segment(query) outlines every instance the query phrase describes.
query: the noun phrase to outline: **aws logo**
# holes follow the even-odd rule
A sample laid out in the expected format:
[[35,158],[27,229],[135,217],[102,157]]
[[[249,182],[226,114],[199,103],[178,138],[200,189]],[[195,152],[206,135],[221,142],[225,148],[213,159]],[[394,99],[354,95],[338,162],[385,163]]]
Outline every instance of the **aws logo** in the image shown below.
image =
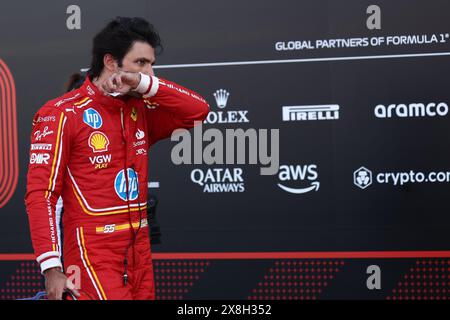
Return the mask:
[[3,123],[0,126],[0,208],[4,207],[11,198],[14,193],[17,186],[19,170],[18,165],[18,143],[17,124],[16,101],[16,92],[13,78],[9,69],[2,59],[0,59],[0,123]]

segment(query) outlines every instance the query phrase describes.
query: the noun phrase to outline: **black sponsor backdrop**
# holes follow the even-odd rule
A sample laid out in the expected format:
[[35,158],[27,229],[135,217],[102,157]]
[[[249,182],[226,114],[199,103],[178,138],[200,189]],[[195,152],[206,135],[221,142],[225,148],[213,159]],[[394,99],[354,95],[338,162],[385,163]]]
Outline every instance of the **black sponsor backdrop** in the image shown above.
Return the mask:
[[[249,124],[206,124],[203,129],[263,128],[280,130],[280,165],[317,165],[319,190],[299,195],[290,194],[277,187],[278,176],[261,176],[259,166],[237,165],[173,165],[170,157],[173,141],[159,142],[150,153],[150,181],[160,181],[160,188],[151,191],[159,197],[158,217],[163,235],[162,244],[154,247],[155,252],[254,251],[441,250],[449,249],[448,183],[427,183],[398,186],[374,183],[364,190],[353,185],[353,172],[363,165],[373,172],[450,171],[448,145],[448,116],[440,117],[377,119],[372,112],[377,104],[449,102],[448,80],[449,66],[448,56],[330,61],[157,69],[156,74],[196,90],[209,101],[212,112],[248,110]],[[166,1],[41,1],[37,2],[19,1],[0,3],[0,57],[8,64],[15,80],[17,96],[20,172],[19,183],[13,198],[1,210],[1,252],[32,252],[23,198],[25,190],[31,122],[33,115],[44,102],[62,93],[64,84],[71,73],[89,65],[92,36],[111,18],[118,15],[146,17],[156,26],[162,36],[165,49],[157,61],[157,65],[382,55],[443,52],[449,51],[449,43],[368,48],[344,48],[297,51],[275,51],[275,43],[280,41],[370,37],[391,35],[440,34],[449,32],[449,5],[447,1],[378,1],[382,14],[382,30],[371,31],[366,28],[366,9],[372,1],[204,1],[184,2]],[[245,187],[244,193],[204,193],[202,187],[191,182],[190,175],[193,169],[242,168]],[[282,105],[340,104],[339,120],[282,122]],[[81,30],[70,31],[66,27],[66,7],[77,3],[81,9]],[[226,89],[230,94],[226,109],[217,108],[213,93],[219,89]],[[292,181],[285,184],[292,188],[310,187],[310,181]]]

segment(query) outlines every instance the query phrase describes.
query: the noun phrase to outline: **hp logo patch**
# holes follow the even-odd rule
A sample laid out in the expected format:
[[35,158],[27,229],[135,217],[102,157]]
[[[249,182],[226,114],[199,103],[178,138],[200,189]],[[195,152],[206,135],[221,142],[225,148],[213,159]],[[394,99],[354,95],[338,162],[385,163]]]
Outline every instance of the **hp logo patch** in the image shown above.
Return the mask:
[[[115,184],[115,190],[120,199],[127,202],[127,180],[125,176],[125,170],[121,170],[117,175],[115,179],[114,186]],[[137,173],[133,169],[129,168],[127,169],[128,181],[129,185],[128,186],[129,198],[128,200],[132,201],[138,199],[138,180]]]
[[83,120],[86,124],[95,129],[97,129],[101,128],[102,124],[102,118],[98,112],[94,109],[90,108],[86,110],[85,110],[83,114]]

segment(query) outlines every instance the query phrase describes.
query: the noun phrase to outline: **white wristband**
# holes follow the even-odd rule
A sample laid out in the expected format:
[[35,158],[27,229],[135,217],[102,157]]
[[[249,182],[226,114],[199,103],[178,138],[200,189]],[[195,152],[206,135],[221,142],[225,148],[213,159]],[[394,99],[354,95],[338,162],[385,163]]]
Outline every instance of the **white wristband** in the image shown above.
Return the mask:
[[50,251],[42,254],[36,258],[37,261],[40,265],[41,269],[41,273],[43,274],[45,270],[56,267],[59,267],[62,272],[62,264],[60,258],[60,253],[57,251]]
[[47,260],[46,260],[40,264],[41,270],[41,274],[44,274],[44,271],[51,268],[58,267],[62,271],[63,269],[62,264],[59,258],[51,258]]
[[148,87],[148,92],[143,95],[144,98],[150,98],[156,95],[159,89],[159,84],[160,82],[158,78],[154,76],[152,76],[151,79],[151,84],[149,88]]
[[143,94],[146,93],[150,85],[150,77],[147,75],[140,72],[140,81],[137,87],[133,91]]

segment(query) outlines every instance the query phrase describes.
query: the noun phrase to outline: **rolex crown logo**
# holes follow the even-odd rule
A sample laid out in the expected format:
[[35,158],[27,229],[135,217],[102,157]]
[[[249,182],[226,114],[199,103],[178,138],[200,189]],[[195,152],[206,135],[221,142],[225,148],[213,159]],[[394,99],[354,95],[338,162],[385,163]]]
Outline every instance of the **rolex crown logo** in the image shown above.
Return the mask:
[[213,94],[215,98],[217,106],[220,108],[225,108],[227,103],[228,98],[230,94],[226,90],[222,89],[219,89]]

